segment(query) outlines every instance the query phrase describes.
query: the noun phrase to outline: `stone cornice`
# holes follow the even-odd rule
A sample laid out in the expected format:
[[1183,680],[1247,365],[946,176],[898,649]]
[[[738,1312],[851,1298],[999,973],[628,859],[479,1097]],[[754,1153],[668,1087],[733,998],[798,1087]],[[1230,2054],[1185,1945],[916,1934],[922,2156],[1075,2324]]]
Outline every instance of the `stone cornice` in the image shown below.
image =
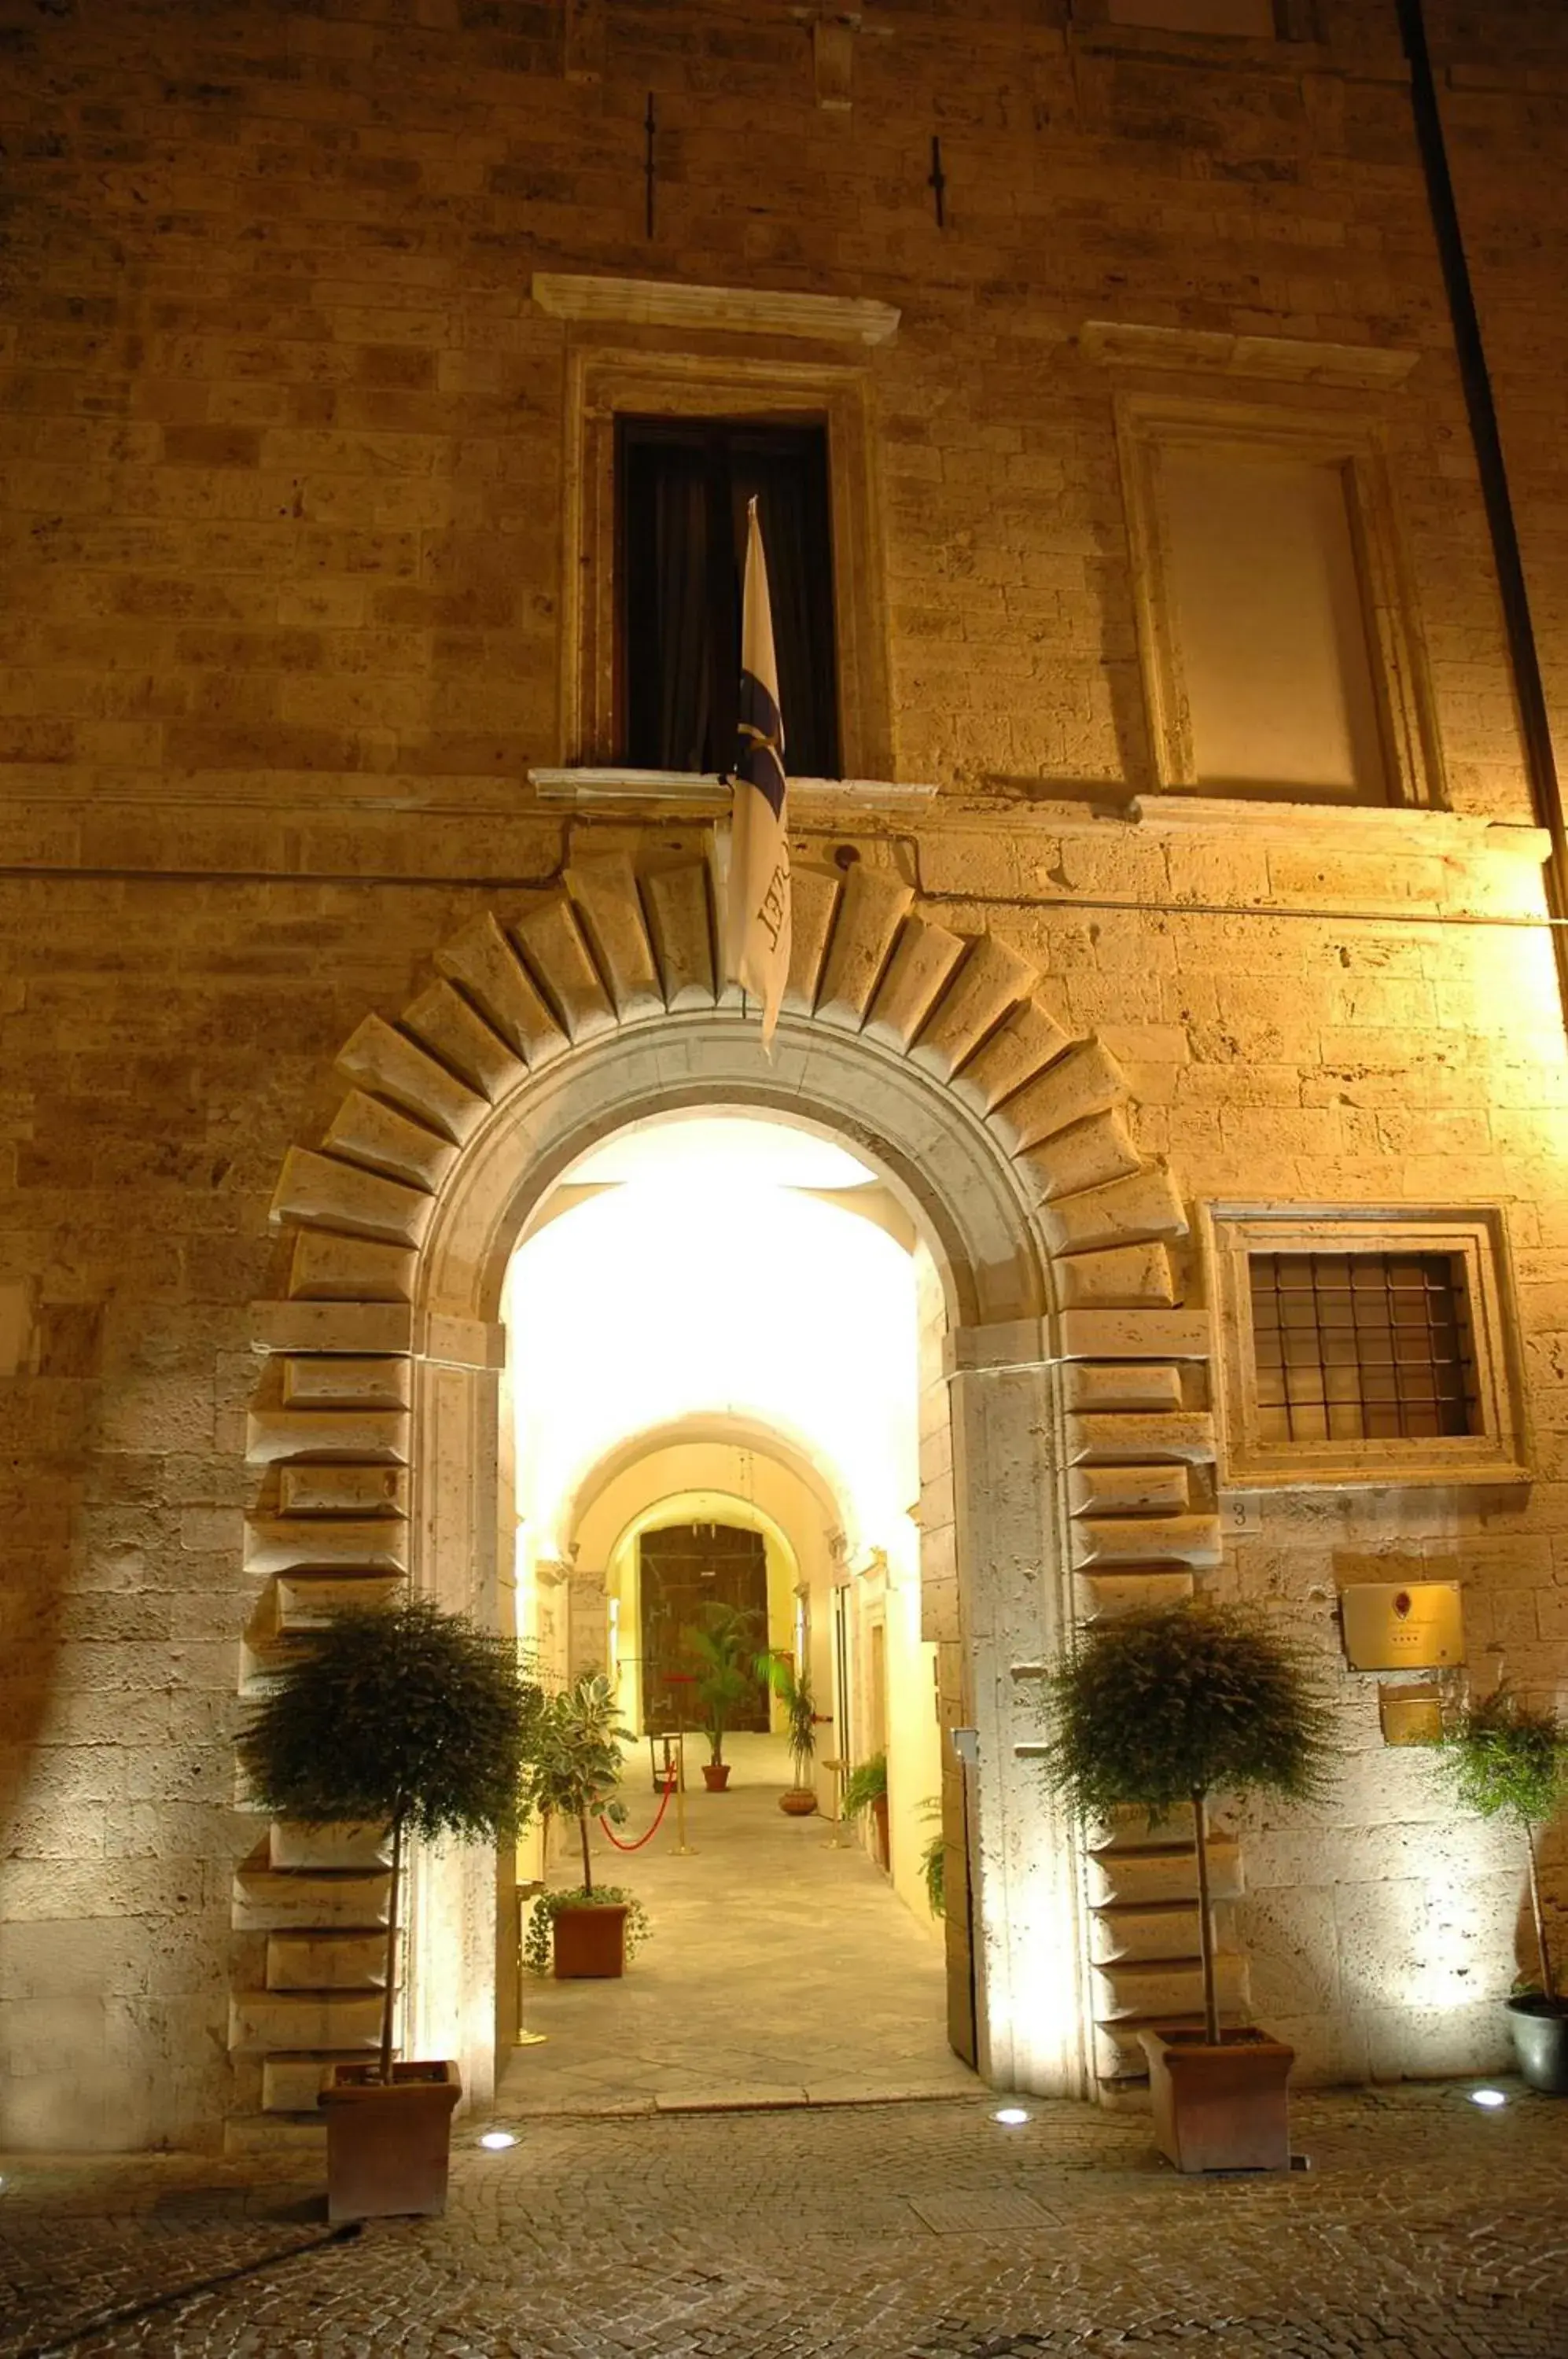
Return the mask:
[[1103,364],[1365,390],[1388,390],[1404,382],[1421,356],[1413,350],[1090,320],[1079,329],[1078,348],[1085,358]]
[[[542,803],[585,806],[602,802],[728,806],[731,791],[728,781],[715,774],[666,772],[611,766],[601,767],[529,767],[527,777]],[[866,809],[892,808],[930,803],[939,795],[936,783],[789,777],[789,796],[807,802]]]
[[885,343],[896,333],[901,316],[898,308],[875,300],[820,294],[693,285],[660,280],[535,272],[531,284],[532,299],[547,314],[572,321],[779,336],[867,346]]
[[1550,854],[1550,837],[1545,830],[1497,821],[1485,816],[1420,808],[1291,802],[1190,796],[1184,793],[1137,797],[1127,807],[1127,815],[1138,828],[1159,833],[1221,833],[1234,840],[1239,834],[1254,840],[1282,836],[1299,847],[1414,856],[1508,854],[1540,866]]

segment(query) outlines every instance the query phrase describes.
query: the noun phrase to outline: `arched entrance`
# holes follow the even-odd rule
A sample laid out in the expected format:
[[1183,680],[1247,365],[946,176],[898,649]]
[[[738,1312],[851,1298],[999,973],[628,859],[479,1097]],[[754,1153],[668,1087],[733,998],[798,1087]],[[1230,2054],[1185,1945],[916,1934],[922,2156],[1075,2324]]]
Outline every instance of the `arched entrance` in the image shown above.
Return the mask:
[[[1127,2015],[1091,1964],[1080,1846],[1046,1807],[1027,1755],[1036,1733],[1029,1681],[1078,1612],[1112,1603],[1116,1588],[1182,1585],[1218,1551],[1214,1515],[1192,1510],[1185,1469],[1210,1452],[1206,1419],[1186,1408],[1181,1367],[1206,1353],[1206,1321],[1181,1309],[1183,1213],[1168,1174],[1133,1143],[1125,1081],[1098,1042],[1072,1041],[1036,996],[1028,964],[994,938],[964,939],[910,913],[910,891],[885,871],[798,872],[795,964],[772,1060],[738,1006],[714,988],[707,865],[689,857],[637,875],[625,859],[581,865],[504,929],[487,914],[435,955],[441,976],[394,1025],[370,1017],[339,1060],[352,1088],[321,1149],[289,1154],[274,1210],[295,1237],[288,1299],[260,1307],[257,1338],[272,1356],[251,1420],[253,1455],[269,1470],[248,1560],[264,1581],[255,1633],[302,1626],[342,1596],[402,1579],[494,1620],[505,1571],[499,1465],[500,1299],[507,1261],[532,1212],[560,1176],[612,1130],[681,1107],[774,1111],[842,1140],[881,1175],[925,1241],[941,1300],[922,1380],[952,1449],[935,1451],[920,1508],[926,1589],[945,1727],[976,1732],[943,1773],[944,1820],[973,1863],[975,1954],[952,1959],[953,1987],[973,1978],[980,2070],[997,2085],[1083,2094],[1103,2065],[1094,2029]],[[323,2056],[359,2045],[376,1995],[353,1980],[356,1954],[372,1969],[376,1854],[283,1830],[268,1838],[278,1909],[330,1861],[348,1925],[314,1926],[242,1951],[234,2014],[241,2110],[300,2111]],[[420,2052],[457,2054],[476,2100],[493,2085],[497,1899],[491,1863],[456,1854],[420,1861],[412,1889],[408,2039]]]

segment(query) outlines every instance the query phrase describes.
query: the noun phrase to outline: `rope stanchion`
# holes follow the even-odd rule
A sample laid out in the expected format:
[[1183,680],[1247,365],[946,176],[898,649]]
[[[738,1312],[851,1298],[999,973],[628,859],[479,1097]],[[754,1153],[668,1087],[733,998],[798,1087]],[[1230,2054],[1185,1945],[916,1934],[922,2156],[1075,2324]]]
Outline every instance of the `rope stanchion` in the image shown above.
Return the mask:
[[626,1853],[634,1852],[648,1843],[657,1832],[666,1811],[675,1782],[673,1777],[664,1784],[658,1811],[652,1823],[644,1835],[633,1841],[624,1841],[615,1834],[610,1821],[601,1814],[600,1822],[602,1830],[617,1850]]

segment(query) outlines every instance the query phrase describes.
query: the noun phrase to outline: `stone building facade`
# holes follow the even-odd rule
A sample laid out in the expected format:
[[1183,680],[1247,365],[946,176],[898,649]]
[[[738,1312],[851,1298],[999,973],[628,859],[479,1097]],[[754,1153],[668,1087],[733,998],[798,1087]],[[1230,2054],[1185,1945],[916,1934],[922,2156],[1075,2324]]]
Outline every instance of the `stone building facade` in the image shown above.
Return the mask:
[[[1134,2070],[1129,2027],[1192,2005],[1194,1938],[1185,1854],[1053,1827],[1033,1785],[1031,1675],[1077,1617],[1193,1585],[1261,1600],[1321,1652],[1347,1756],[1325,1811],[1243,1821],[1225,1935],[1234,1986],[1321,2080],[1474,2069],[1497,2060],[1520,1880],[1507,1849],[1436,1801],[1419,1756],[1383,1745],[1377,1675],[1346,1667],[1336,1601],[1359,1583],[1460,1580],[1469,1676],[1553,1696],[1568,1665],[1568,1226],[1562,1185],[1568,1071],[1538,809],[1394,5],[1333,0],[887,0],[861,13],[727,0],[0,0],[5,194],[0,1020],[3,1045],[0,2138],[41,2147],[243,2142],[302,2122],[321,2058],[364,2038],[378,1860],[265,1832],[237,1806],[232,1735],[267,1641],[338,1585],[403,1577],[494,1610],[499,1281],[526,1206],[591,1139],[672,1103],[768,1104],[838,1130],[903,1191],[942,1281],[922,1505],[946,1725],[979,1730],[978,1767],[947,1794],[953,1875],[973,1878],[980,2061],[998,2081],[1090,2093]],[[796,785],[797,967],[775,1061],[713,980],[708,872],[714,787],[618,772],[616,416],[826,421],[843,778]],[[1429,31],[1551,706],[1568,696],[1568,524],[1563,462],[1565,26],[1552,0],[1434,5]],[[1273,1251],[1435,1258],[1456,1288],[1474,1382],[1452,1440],[1301,1451],[1260,1421],[1249,1259]],[[494,1967],[487,1869],[431,1866],[415,1939],[464,1958],[451,2031],[483,2092]]]

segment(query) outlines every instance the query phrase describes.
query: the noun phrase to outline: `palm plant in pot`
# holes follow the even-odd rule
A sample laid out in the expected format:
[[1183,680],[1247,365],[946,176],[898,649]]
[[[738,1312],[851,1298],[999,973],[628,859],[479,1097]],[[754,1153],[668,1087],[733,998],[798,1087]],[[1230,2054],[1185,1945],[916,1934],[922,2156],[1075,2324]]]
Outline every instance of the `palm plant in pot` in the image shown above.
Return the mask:
[[1252,1792],[1309,1800],[1324,1791],[1330,1751],[1330,1714],[1300,1656],[1245,1610],[1188,1600],[1096,1625],[1045,1683],[1048,1742],[1042,1766],[1050,1787],[1085,1820],[1103,1820],[1129,1806],[1143,1810],[1153,1828],[1189,1805],[1193,1827],[1204,2022],[1202,2029],[1143,2030],[1160,2148],[1181,2170],[1290,2167],[1287,2085],[1293,2050],[1253,2027],[1221,2028],[1208,1848],[1210,1797],[1220,1789],[1238,1799]]
[[521,1662],[516,1643],[413,1595],[390,1608],[345,1610],[289,1651],[241,1734],[238,1748],[255,1800],[279,1817],[310,1825],[363,1821],[389,1830],[390,1861],[381,2037],[376,2062],[332,2067],[321,2096],[328,2128],[329,2212],[333,2221],[441,2210],[444,2207],[451,2116],[463,2091],[454,2061],[394,2060],[400,1902],[409,1842],[450,1837],[493,1840],[517,1826],[518,1782],[539,1728],[544,1698]]
[[694,1688],[710,1748],[710,1759],[703,1767],[704,1782],[709,1791],[723,1792],[728,1784],[729,1767],[723,1756],[724,1738],[736,1712],[756,1699],[758,1674],[756,1667],[757,1615],[750,1611],[714,1602],[705,1607],[700,1622],[682,1630],[682,1642],[695,1670]]
[[853,1767],[845,1780],[841,1801],[842,1817],[852,1821],[869,1810],[876,1832],[876,1854],[879,1865],[890,1870],[890,1836],[887,1750],[881,1748]]
[[617,1977],[646,1930],[646,1918],[635,1897],[622,1887],[594,1883],[589,1824],[595,1815],[618,1822],[627,1814],[616,1793],[624,1767],[620,1745],[631,1734],[620,1726],[613,1683],[604,1672],[589,1671],[546,1701],[521,1784],[522,1814],[572,1821],[581,1845],[583,1885],[542,1892],[534,1903],[524,1940],[523,1963],[541,1974],[552,1961],[556,1979]]
[[817,1800],[812,1774],[816,1746],[814,1704],[806,1673],[797,1671],[791,1658],[771,1651],[757,1658],[757,1667],[785,1707],[790,1757],[792,1784],[779,1796],[779,1809],[788,1815],[807,1816],[816,1811]]
[[1568,2093],[1568,2007],[1560,1992],[1546,1930],[1536,1837],[1568,1797],[1568,1724],[1551,1709],[1529,1705],[1504,1687],[1465,1709],[1436,1747],[1436,1762],[1456,1800],[1484,1818],[1511,1820],[1524,1839],[1539,1976],[1536,1985],[1519,1988],[1508,2002],[1510,2031],[1519,2071],[1530,2085],[1549,2093]]

